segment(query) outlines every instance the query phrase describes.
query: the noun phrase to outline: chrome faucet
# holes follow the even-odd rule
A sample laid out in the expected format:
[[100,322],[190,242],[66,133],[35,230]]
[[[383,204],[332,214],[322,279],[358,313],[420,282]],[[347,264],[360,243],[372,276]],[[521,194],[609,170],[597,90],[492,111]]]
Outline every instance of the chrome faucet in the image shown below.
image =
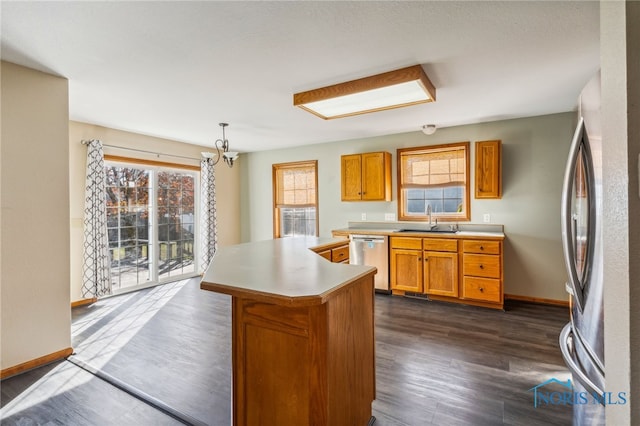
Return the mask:
[[429,220],[429,228],[430,230],[437,226],[437,217],[435,220],[435,224],[432,224],[432,208],[430,204],[428,204],[426,213],[427,213]]

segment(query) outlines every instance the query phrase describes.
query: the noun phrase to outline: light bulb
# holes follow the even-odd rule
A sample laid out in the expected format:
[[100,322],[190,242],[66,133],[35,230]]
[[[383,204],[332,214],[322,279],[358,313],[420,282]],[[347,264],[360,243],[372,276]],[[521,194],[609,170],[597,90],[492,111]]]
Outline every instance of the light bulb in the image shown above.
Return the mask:
[[435,133],[436,129],[437,129],[435,124],[426,124],[428,125],[423,125],[422,128],[423,133],[427,135],[431,135]]

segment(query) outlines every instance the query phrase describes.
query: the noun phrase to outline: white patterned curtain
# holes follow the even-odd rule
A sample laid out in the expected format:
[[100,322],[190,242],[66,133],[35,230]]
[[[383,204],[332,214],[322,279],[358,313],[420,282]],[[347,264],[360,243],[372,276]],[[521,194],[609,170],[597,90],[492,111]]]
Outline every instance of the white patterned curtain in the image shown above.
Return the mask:
[[86,298],[96,298],[111,293],[110,266],[110,260],[108,244],[106,200],[106,178],[102,143],[98,139],[85,142],[87,146],[87,161],[85,193],[84,232],[83,275],[82,295]]
[[203,158],[201,160],[201,232],[202,250],[203,254],[202,259],[202,271],[206,271],[217,249],[217,230],[216,209],[215,178],[213,158]]

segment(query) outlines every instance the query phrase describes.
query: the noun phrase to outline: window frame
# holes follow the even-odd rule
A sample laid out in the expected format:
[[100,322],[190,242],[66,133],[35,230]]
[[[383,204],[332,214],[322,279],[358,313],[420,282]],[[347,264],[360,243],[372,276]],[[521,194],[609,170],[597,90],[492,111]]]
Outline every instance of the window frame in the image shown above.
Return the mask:
[[[282,238],[280,226],[281,218],[281,208],[298,208],[315,207],[315,236],[319,236],[319,219],[318,186],[318,160],[306,160],[308,161],[303,161],[280,163],[272,164],[272,186],[273,218],[273,238]],[[292,204],[290,205],[277,203],[277,190],[278,192],[277,178],[278,170],[284,169],[303,168],[305,167],[313,169],[315,182],[315,203],[311,204]]]
[[405,190],[408,185],[404,183],[403,175],[402,162],[403,156],[414,154],[418,155],[427,154],[433,151],[447,149],[458,149],[463,148],[464,152],[465,169],[465,179],[463,199],[463,212],[459,214],[444,213],[432,212],[432,219],[436,219],[448,221],[470,221],[471,215],[470,193],[471,189],[470,162],[470,141],[452,143],[397,149],[397,175],[398,221],[429,221],[428,215],[408,215],[406,212],[406,199]]

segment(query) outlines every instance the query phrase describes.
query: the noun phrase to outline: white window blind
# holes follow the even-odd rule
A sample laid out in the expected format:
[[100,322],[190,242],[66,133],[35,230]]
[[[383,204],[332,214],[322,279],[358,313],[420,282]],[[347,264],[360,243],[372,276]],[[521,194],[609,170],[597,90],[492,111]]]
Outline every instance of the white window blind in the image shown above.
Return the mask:
[[280,208],[285,207],[294,207],[315,206],[316,202],[316,175],[314,166],[288,166],[276,168],[276,207]]

